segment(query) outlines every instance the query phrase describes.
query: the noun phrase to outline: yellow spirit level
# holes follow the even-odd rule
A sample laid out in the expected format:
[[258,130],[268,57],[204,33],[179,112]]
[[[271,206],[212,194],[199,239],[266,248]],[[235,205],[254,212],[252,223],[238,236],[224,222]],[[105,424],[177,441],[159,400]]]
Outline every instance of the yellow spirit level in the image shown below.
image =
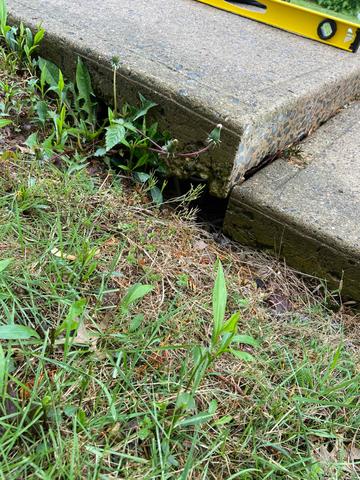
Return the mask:
[[289,3],[284,0],[201,0],[197,0],[203,3],[279,28],[352,52],[356,52],[360,45],[360,25],[344,19],[318,11]]

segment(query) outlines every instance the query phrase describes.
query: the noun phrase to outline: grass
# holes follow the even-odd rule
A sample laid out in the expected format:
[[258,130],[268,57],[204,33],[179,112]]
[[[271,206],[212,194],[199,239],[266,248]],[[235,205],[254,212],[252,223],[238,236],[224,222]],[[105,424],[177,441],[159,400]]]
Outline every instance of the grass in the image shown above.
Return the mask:
[[358,24],[360,23],[358,16],[347,12],[336,12],[321,6],[316,3],[316,1],[308,0],[290,0],[290,3],[293,3],[302,7],[321,12],[325,15],[331,15],[338,18]]
[[[235,244],[220,236],[215,237],[196,223],[190,201],[195,191],[159,207],[150,202],[146,188],[106,167],[97,159],[80,160],[75,154],[43,160],[25,143],[28,136],[39,128],[34,111],[33,77],[0,51],[0,79],[12,93],[0,92],[0,100],[13,123],[0,130],[0,326],[22,325],[33,329],[35,337],[0,341],[0,479],[254,479],[355,479],[360,477],[359,317],[329,294],[319,280],[303,278],[275,260]],[[243,360],[226,353],[210,366],[201,383],[189,394],[190,377],[200,349],[209,344],[212,331],[212,300],[217,258],[222,260],[228,291],[226,318],[240,310],[239,334],[254,338],[242,337]],[[141,284],[145,289],[137,301],[129,302],[129,288]],[[182,416],[176,416],[181,402]]]

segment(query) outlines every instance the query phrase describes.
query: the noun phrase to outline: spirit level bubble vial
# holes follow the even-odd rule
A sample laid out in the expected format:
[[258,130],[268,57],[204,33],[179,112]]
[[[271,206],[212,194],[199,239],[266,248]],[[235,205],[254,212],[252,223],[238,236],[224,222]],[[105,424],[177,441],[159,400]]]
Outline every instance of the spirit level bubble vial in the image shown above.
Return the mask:
[[360,45],[360,25],[324,12],[312,10],[304,7],[289,3],[283,0],[214,0],[196,0],[201,2],[266,24],[301,35],[305,37],[343,49],[352,52],[356,52]]

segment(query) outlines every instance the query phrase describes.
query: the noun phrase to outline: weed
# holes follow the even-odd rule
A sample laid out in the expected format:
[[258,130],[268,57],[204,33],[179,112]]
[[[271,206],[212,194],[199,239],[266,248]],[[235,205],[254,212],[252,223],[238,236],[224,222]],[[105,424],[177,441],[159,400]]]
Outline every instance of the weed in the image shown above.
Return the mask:
[[[164,160],[175,156],[184,157],[197,157],[220,143],[221,124],[209,134],[206,147],[194,152],[178,152],[178,140],[170,138],[168,133],[160,133],[156,122],[149,124],[147,113],[157,105],[139,94],[140,105],[135,106],[124,103],[119,109],[117,87],[117,73],[121,60],[115,56],[112,60],[113,74],[113,109],[109,108],[107,117],[103,122],[97,118],[97,103],[93,90],[90,75],[82,59],[78,59],[74,83],[65,79],[61,70],[53,63],[40,57],[34,60],[34,54],[44,36],[44,30],[40,29],[33,35],[30,29],[26,28],[21,23],[19,27],[10,27],[7,22],[6,0],[0,0],[0,31],[4,44],[10,52],[7,57],[15,54],[16,62],[25,66],[32,76],[29,80],[29,99],[30,105],[27,113],[36,112],[35,119],[41,128],[41,135],[34,131],[25,143],[37,157],[46,160],[58,159],[58,163],[67,163],[70,154],[80,158],[82,162],[92,156],[102,158],[113,168],[124,171],[133,176],[136,181],[142,184],[155,203],[160,204],[163,200],[163,191],[166,187],[167,165]],[[14,91],[12,86],[3,84],[4,100],[1,114],[1,127],[11,125],[13,118],[7,118],[23,110]]]
[[18,62],[21,63],[24,58],[29,66],[30,64],[34,53],[39,46],[44,36],[45,31],[40,27],[34,36],[32,31],[21,23],[19,26],[9,26],[7,23],[7,8],[5,0],[0,0],[0,33],[5,42],[8,49],[15,55]]

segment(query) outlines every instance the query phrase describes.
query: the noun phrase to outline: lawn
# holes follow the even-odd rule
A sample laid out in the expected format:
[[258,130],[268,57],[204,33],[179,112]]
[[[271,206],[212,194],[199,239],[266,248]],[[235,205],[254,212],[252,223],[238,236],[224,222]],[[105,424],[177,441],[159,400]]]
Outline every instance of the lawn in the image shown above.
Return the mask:
[[[290,0],[290,4],[291,3],[313,10],[319,11],[325,15],[330,15],[342,19],[352,22],[356,24],[360,24],[359,16],[344,10],[340,11],[335,11],[324,7],[320,5],[315,1],[309,0]],[[359,5],[359,15],[360,13],[360,3]]]
[[[83,80],[89,86],[85,68],[79,67],[77,87],[57,73],[57,87],[51,87],[53,67],[33,67],[22,49],[12,48],[2,39],[0,58],[0,479],[183,479],[271,479],[354,479],[360,476],[359,317],[318,279],[304,278],[276,260],[239,245],[198,223],[194,200],[203,193],[196,187],[179,198],[161,201],[163,181],[138,170],[125,144],[109,148],[110,136],[128,115],[129,107],[121,106],[104,134],[104,125],[91,129],[90,109]],[[150,127],[142,120],[135,131],[127,119],[129,135],[140,135],[136,148],[146,150],[152,163],[160,154],[148,137]],[[79,88],[83,96],[76,115],[61,93]],[[156,168],[150,162],[148,172]]]

